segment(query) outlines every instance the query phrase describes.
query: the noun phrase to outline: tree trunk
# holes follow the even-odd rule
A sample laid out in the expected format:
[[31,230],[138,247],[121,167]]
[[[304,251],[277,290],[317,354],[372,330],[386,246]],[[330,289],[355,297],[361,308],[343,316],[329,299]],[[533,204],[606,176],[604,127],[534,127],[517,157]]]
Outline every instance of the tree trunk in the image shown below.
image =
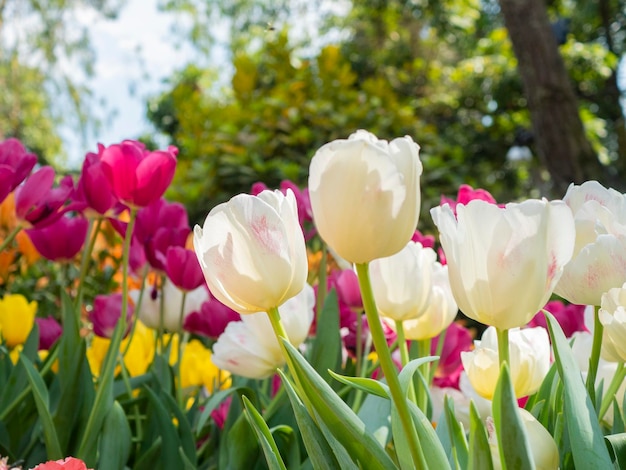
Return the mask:
[[554,195],[562,197],[570,183],[580,183],[586,179],[596,179],[600,177],[602,169],[595,152],[586,137],[584,128],[578,111],[578,101],[558,49],[555,36],[548,18],[545,2],[541,0],[498,0],[518,63],[518,68],[528,103],[534,134],[537,154],[551,175]]

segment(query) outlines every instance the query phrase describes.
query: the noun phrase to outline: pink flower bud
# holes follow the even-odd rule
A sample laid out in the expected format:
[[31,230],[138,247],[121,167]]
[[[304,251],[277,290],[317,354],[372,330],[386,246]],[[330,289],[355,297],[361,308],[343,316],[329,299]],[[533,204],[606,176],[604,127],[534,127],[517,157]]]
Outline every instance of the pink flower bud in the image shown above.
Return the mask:
[[[99,295],[95,297],[92,310],[89,314],[89,319],[93,324],[94,333],[99,336],[107,338],[111,338],[121,314],[123,297],[121,293],[106,295]],[[132,304],[129,302],[127,313],[127,322],[129,325],[125,335],[130,329],[130,320],[134,310]]]
[[63,216],[51,224],[41,228],[30,229],[26,231],[38,252],[44,257],[53,261],[68,261],[74,258],[82,248],[85,242],[88,228],[88,221],[82,217],[69,217]]

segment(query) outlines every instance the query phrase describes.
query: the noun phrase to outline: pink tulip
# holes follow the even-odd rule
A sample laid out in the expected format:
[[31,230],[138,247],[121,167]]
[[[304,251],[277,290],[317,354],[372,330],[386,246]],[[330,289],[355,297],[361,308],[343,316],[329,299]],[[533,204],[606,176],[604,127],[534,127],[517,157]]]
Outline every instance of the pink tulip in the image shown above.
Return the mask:
[[60,337],[62,334],[62,327],[57,320],[50,316],[44,318],[39,317],[35,319],[39,329],[39,350],[49,350]]
[[188,332],[212,338],[218,338],[224,331],[227,325],[233,321],[241,321],[241,316],[236,312],[211,296],[209,300],[203,303],[199,312],[193,312],[186,316],[184,322],[183,329]]
[[71,261],[82,248],[85,242],[88,228],[88,221],[82,217],[70,217],[64,216],[59,218],[54,222],[42,228],[30,229],[26,231],[38,252],[44,257],[53,261]]
[[339,301],[351,308],[359,310],[363,310],[363,305],[357,275],[353,270],[348,269],[340,272],[331,274],[331,283],[336,289]]
[[194,251],[178,246],[171,246],[167,249],[166,256],[166,263],[165,270],[172,283],[182,290],[187,291],[192,291],[205,283],[204,276],[197,257]]
[[435,237],[432,235],[426,235],[422,234],[419,230],[416,230],[411,240],[419,243],[425,248],[434,248],[435,242]]
[[33,154],[28,153],[22,143],[18,140],[14,138],[9,138],[0,144],[0,203],[23,181],[31,171],[37,161],[37,157]]
[[[447,329],[437,369],[434,380],[435,385],[442,387],[452,387],[458,389],[460,375],[463,369],[461,358],[461,352],[471,350],[473,343],[471,334],[468,329],[459,324],[454,321]],[[431,343],[431,355],[437,355],[438,342],[440,337],[435,337]]]
[[72,177],[68,175],[62,179],[57,187],[53,189],[55,173],[51,167],[46,166],[41,168],[26,179],[25,183],[16,189],[15,196],[16,217],[31,227],[41,228],[51,224],[70,210],[80,210],[83,206],[79,201],[67,205],[74,193],[74,187]]
[[184,247],[190,231],[186,209],[181,203],[170,203],[163,199],[160,199],[138,211],[134,234],[135,239],[143,245],[148,263],[155,269],[165,272],[166,254],[169,247],[174,246]]
[[101,160],[104,173],[117,197],[125,203],[135,207],[145,207],[160,199],[173,179],[176,167],[176,158],[178,151],[175,147],[169,147],[167,151],[148,151],[142,143],[135,141],[125,141],[120,144],[111,145],[102,151]]
[[[97,295],[94,300],[93,308],[89,313],[89,319],[93,324],[93,330],[96,335],[106,338],[111,338],[121,314],[123,298],[121,293],[106,295]],[[127,320],[128,328],[125,334],[128,334],[130,327],[130,320],[133,314],[134,309],[131,303],[128,305]]]
[[[555,300],[547,303],[544,309],[553,314],[561,327],[564,333],[567,338],[571,337],[575,332],[582,332],[587,331],[584,321],[584,314],[586,306],[582,305],[569,304],[565,305],[562,301]],[[547,329],[546,320],[544,314],[540,310],[527,325],[529,327],[535,327],[540,326]]]
[[449,204],[455,215],[456,215],[456,206],[459,204],[466,205],[471,201],[477,199],[494,204],[498,204],[495,199],[487,190],[481,188],[473,189],[470,185],[462,184],[459,188],[457,195],[456,201],[441,195],[440,205]]
[[85,203],[87,207],[102,215],[106,214],[116,204],[118,200],[113,191],[108,179],[105,174],[101,157],[105,147],[98,143],[98,154],[90,153],[87,154],[83,163],[81,174],[77,187],[77,198]]

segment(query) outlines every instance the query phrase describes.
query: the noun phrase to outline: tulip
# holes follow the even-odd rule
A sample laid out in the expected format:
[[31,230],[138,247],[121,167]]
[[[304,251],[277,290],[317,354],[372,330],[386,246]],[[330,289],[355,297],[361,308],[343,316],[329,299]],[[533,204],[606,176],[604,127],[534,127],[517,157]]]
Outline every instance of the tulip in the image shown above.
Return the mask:
[[59,218],[53,223],[42,228],[31,229],[26,231],[38,252],[44,257],[53,261],[71,261],[76,255],[82,249],[86,239],[88,227],[88,220],[82,217],[64,217]]
[[[202,305],[209,297],[206,287],[202,286],[191,291],[185,293],[174,285],[169,279],[166,279],[161,291],[154,288],[151,295],[143,297],[140,305],[136,310],[139,319],[149,328],[158,329],[162,326],[170,332],[180,332],[187,316],[193,312],[200,311]],[[139,291],[133,290],[129,294],[133,302],[137,303],[139,298]],[[164,306],[161,305],[164,298]],[[184,307],[182,304],[184,299]]]
[[339,302],[351,308],[358,310],[362,310],[363,306],[357,275],[352,269],[341,270],[338,274],[332,274],[330,278],[331,284],[335,286]]
[[610,362],[626,362],[626,283],[620,288],[614,288],[602,295],[599,313],[599,319],[604,327],[603,331],[602,346],[601,354],[603,359]]
[[[512,329],[509,333],[510,368],[512,382],[516,397],[520,398],[530,395],[538,390],[550,367],[550,344],[547,332],[543,327],[521,329]],[[491,327],[484,332],[480,341],[475,341],[475,350],[461,353],[461,359],[465,370],[473,387],[479,395],[489,400],[493,398],[500,371],[500,367],[496,332],[495,328]]]
[[[213,353],[212,360],[215,365],[236,375],[256,379],[265,378],[273,374],[277,369],[286,363],[278,340],[274,332],[268,316],[264,313],[242,315],[242,321],[229,323],[225,330],[213,347]],[[314,316],[313,308],[315,301],[314,292],[311,286],[305,285],[301,292],[288,300],[278,308],[287,336],[292,344],[297,347],[306,339]]]
[[126,204],[136,207],[145,207],[160,199],[173,179],[176,167],[176,158],[178,151],[175,147],[170,147],[165,151],[148,151],[142,143],[135,141],[125,141],[120,144],[111,145],[103,150],[100,157],[103,171],[116,197]]
[[416,230],[413,235],[411,239],[412,241],[421,243],[424,248],[434,248],[435,244],[435,237],[432,235],[427,235],[423,234],[418,230]]
[[[547,303],[543,309],[551,313],[556,319],[567,338],[570,338],[575,332],[582,331],[586,331],[584,320],[584,316],[585,306],[571,304],[565,305],[562,301],[555,300]],[[539,311],[527,325],[529,327],[534,327],[539,326],[547,328],[547,323],[543,311]]]
[[49,350],[62,334],[62,327],[57,320],[50,316],[43,318],[36,318],[35,320],[39,329],[39,350]]
[[[529,412],[522,408],[517,408],[524,427],[535,468],[537,470],[557,470],[559,467],[560,460],[558,447],[553,437],[537,419]],[[494,470],[500,470],[503,468],[501,463],[499,449],[495,433],[492,432],[494,429],[492,421],[488,421],[487,429],[490,429],[489,441]]]
[[412,237],[416,228],[420,209],[420,176],[422,172],[422,165],[419,159],[419,146],[409,137],[399,138],[390,142],[379,140],[371,133],[361,130],[353,134],[346,140],[336,140],[321,147],[312,158],[309,175],[309,194],[316,227],[323,240],[341,257],[350,262],[359,264],[390,256],[400,251]]
[[599,306],[602,294],[610,289],[621,287],[626,280],[626,196],[612,189],[607,189],[595,181],[588,181],[580,185],[570,185],[564,198],[565,203],[570,207],[574,215],[576,235],[574,251],[571,261],[566,265],[560,281],[554,292],[574,304]]
[[27,178],[23,185],[17,188],[15,195],[15,204],[16,216],[21,222],[30,227],[41,228],[51,224],[57,220],[66,212],[73,209],[82,209],[82,203],[76,203],[66,207],[66,203],[70,199],[74,192],[72,177],[68,175],[62,179],[58,187],[53,188],[55,173],[51,167],[44,166]]
[[431,342],[430,354],[434,356],[440,355],[437,369],[434,376],[433,384],[443,387],[453,387],[458,388],[460,376],[463,369],[461,355],[463,352],[470,351],[472,347],[472,336],[469,330],[458,323],[451,323],[447,329],[444,339],[444,343],[439,354],[437,352],[441,338]]
[[0,301],[0,334],[4,343],[10,348],[25,343],[33,327],[38,306],[36,301],[29,302],[22,294],[6,294]]
[[71,457],[66,457],[68,458],[52,461],[48,461],[44,463],[38,465],[33,468],[33,470],[88,470],[87,466],[82,460]]
[[410,241],[401,251],[389,257],[377,259],[371,262],[369,266],[370,274],[374,296],[380,315],[397,321],[401,321],[418,318],[426,311],[430,298],[432,287],[431,275],[436,258],[436,253],[431,248],[423,248],[421,244]]
[[[97,295],[94,300],[93,308],[89,313],[89,319],[92,323],[94,332],[98,336],[106,338],[111,338],[121,315],[122,310],[123,296],[119,293],[107,295]],[[133,306],[129,304],[127,311],[127,323],[128,327],[125,336],[129,331],[131,326],[129,322],[132,317],[133,311]]]
[[403,325],[406,338],[412,340],[425,340],[433,338],[440,334],[444,330],[454,321],[458,312],[458,308],[451,289],[448,274],[448,267],[435,262],[432,267],[432,289],[430,293],[430,298],[425,311],[419,318],[404,321]]
[[222,303],[217,299],[210,296],[209,300],[205,301],[202,305],[199,311],[192,312],[185,317],[183,327],[185,331],[215,339],[221,335],[230,322],[241,320],[241,316],[236,312]]
[[98,148],[98,154],[90,153],[87,154],[83,163],[81,175],[77,185],[77,199],[84,201],[85,205],[100,215],[107,214],[118,201],[105,174],[101,157],[105,147],[99,143]]
[[6,198],[8,194],[15,190],[29,174],[37,161],[37,157],[33,154],[28,153],[22,143],[18,140],[14,138],[10,138],[0,143],[0,203]]
[[187,343],[184,347],[180,365],[181,381],[181,387],[184,388],[194,386],[204,386],[209,394],[222,388],[227,388],[229,385],[229,373],[218,368],[211,362],[212,355],[210,349],[206,348],[199,340],[193,339]]
[[263,191],[257,197],[243,194],[236,196],[226,203],[216,206],[208,215],[202,228],[196,225],[194,232],[194,247],[211,293],[221,302],[241,314],[246,314],[267,311],[280,305],[300,292],[305,285],[307,274],[307,256],[303,234],[298,221],[295,197],[289,189],[285,196],[279,191]]
[[164,271],[167,260],[167,251],[169,247],[174,246],[184,247],[190,231],[186,209],[181,203],[171,203],[163,199],[160,199],[138,211],[133,237],[143,245],[147,261],[155,270]]
[[191,291],[203,285],[204,283],[204,277],[195,252],[179,246],[171,246],[167,249],[166,256],[166,272],[169,278],[175,286],[184,291]]
[[465,315],[479,322],[504,330],[525,325],[548,300],[563,271],[563,266],[570,260],[574,243],[574,222],[570,209],[562,201],[528,200],[518,204],[507,204],[504,208],[479,200],[474,200],[465,205],[457,205],[457,218],[448,204],[431,210],[432,217],[439,230],[441,243],[446,255],[451,288],[458,306]]
[[495,198],[487,191],[481,188],[475,189],[471,186],[466,184],[463,184],[459,187],[456,200],[453,200],[442,195],[440,205],[449,204],[455,214],[457,205],[466,205],[473,200],[481,200],[493,204],[497,204]]

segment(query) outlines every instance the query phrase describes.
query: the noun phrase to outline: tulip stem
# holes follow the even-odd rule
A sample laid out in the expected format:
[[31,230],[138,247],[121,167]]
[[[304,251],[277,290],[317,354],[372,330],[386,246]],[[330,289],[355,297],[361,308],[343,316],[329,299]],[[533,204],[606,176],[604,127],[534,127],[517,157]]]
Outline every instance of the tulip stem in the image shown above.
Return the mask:
[[363,367],[363,324],[362,315],[359,311],[356,316],[356,337],[355,348],[356,366],[355,375],[360,378],[361,375],[361,371]]
[[613,401],[613,400],[617,391],[622,384],[626,375],[626,368],[623,361],[618,364],[612,380],[609,386],[604,393],[604,397],[603,397],[598,415],[598,416],[601,421]]
[[[403,368],[409,361],[409,354],[408,347],[404,331],[403,322],[395,320],[395,324],[397,336],[397,342],[401,357],[401,362]],[[417,402],[417,397],[421,398],[421,387],[418,388],[418,393],[416,397],[415,385],[413,381],[411,380],[409,385],[408,396],[410,400],[417,404],[421,407],[421,401]]]
[[[417,388],[417,404],[424,413],[427,413],[428,399],[428,394],[427,389],[424,389],[424,383],[425,383],[429,386],[430,371],[431,363],[427,363],[420,365],[418,369],[425,382],[419,381],[416,386]],[[421,358],[430,356],[431,348],[431,339],[424,339],[422,340],[417,340],[417,345],[418,357]],[[411,382],[415,384],[415,380]]]
[[596,406],[595,393],[595,386],[601,349],[603,332],[603,326],[599,319],[599,306],[594,306],[594,325],[593,340],[591,354],[589,361],[589,365],[586,385],[588,393],[592,403]]
[[75,311],[79,312],[83,302],[84,288],[84,282],[89,265],[89,263],[102,222],[103,218],[98,218],[94,225],[94,220],[89,220],[89,226],[87,235],[88,245],[82,254],[81,265],[80,267],[78,288],[75,301]]
[[4,251],[5,248],[10,245],[17,235],[22,229],[22,225],[18,224],[7,236],[4,240],[0,245],[0,252]]
[[502,329],[496,328],[498,343],[498,353],[500,370],[505,362],[510,366],[509,355],[509,338],[508,329]]
[[356,267],[358,279],[368,324],[383,373],[390,391],[393,404],[396,408],[409,446],[415,468],[420,469],[426,468],[426,464],[409,407],[408,402],[401,388],[397,373],[396,367],[393,362],[382,328],[373,294],[368,267],[368,263],[358,263]]

